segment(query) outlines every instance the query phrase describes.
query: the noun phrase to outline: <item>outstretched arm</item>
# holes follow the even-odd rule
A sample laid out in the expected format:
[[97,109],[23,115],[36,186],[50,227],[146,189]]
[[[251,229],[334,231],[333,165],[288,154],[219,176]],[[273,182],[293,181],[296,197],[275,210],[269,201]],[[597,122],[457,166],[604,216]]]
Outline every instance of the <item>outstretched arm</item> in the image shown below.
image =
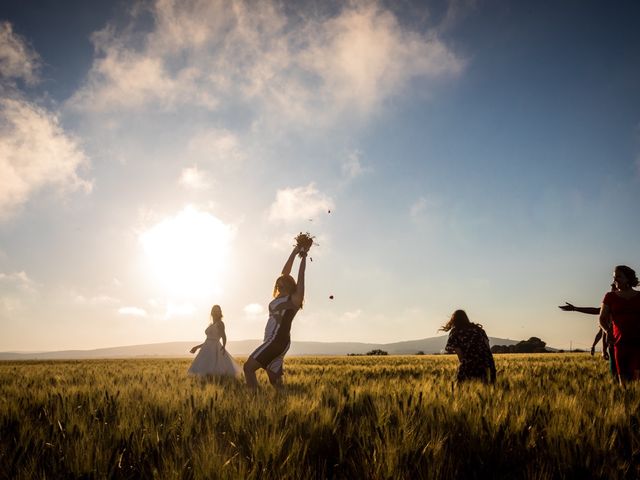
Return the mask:
[[200,344],[195,346],[190,350],[190,354],[191,352],[192,354],[196,352],[199,348],[200,348],[205,344]]
[[575,311],[586,314],[597,315],[600,313],[600,309],[596,307],[577,307],[572,304],[565,302],[564,306],[557,307],[564,311]]
[[293,250],[285,264],[282,270],[282,275],[290,275],[295,257],[296,255],[299,251],[298,247],[296,245]]
[[307,251],[300,252],[301,257],[301,261],[299,266],[296,291],[292,296],[291,299],[294,304],[299,308],[302,306],[304,298],[305,284],[305,279],[306,261],[307,253]]

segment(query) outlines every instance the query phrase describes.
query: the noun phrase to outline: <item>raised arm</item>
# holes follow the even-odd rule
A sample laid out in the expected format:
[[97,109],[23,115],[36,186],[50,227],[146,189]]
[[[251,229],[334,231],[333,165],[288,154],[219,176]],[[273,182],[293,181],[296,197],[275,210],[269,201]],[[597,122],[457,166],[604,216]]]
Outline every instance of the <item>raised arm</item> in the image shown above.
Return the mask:
[[297,307],[301,307],[303,303],[304,298],[305,284],[305,277],[306,263],[307,251],[302,251],[304,252],[300,252],[301,260],[299,267],[298,273],[297,284],[296,292],[291,296],[291,300]]
[[296,246],[291,253],[282,270],[282,275],[290,275],[295,257],[296,255],[299,251],[298,247]]
[[596,307],[577,307],[572,304],[565,302],[564,306],[557,307],[564,311],[575,311],[586,314],[597,315],[600,313],[600,309]]

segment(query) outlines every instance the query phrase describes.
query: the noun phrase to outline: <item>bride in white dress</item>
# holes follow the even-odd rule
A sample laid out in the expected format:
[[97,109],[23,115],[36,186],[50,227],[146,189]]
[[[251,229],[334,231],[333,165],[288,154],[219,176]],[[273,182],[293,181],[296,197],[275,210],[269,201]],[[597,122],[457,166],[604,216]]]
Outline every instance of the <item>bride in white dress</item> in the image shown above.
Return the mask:
[[205,329],[206,337],[205,342],[192,348],[189,353],[195,353],[200,350],[194,359],[188,371],[189,374],[201,376],[226,376],[239,377],[242,369],[236,361],[225,349],[227,339],[226,337],[224,324],[222,320],[223,315],[219,305],[214,305],[211,310],[212,323]]

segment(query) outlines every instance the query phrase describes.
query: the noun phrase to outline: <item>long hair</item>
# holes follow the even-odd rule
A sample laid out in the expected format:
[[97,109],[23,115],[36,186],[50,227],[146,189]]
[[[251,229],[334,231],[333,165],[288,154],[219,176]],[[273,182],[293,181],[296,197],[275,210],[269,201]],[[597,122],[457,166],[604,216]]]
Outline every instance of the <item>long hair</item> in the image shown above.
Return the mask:
[[274,298],[280,295],[282,289],[287,292],[286,293],[290,295],[296,292],[297,286],[296,282],[292,276],[283,274],[279,277],[276,280],[273,291],[273,296]]
[[453,329],[464,329],[468,328],[473,327],[483,328],[481,324],[473,323],[470,321],[465,311],[463,310],[455,310],[451,316],[448,322],[441,327],[438,331],[443,331],[448,332]]
[[220,306],[216,304],[211,309],[210,314],[212,322],[213,323],[214,323],[219,320],[220,321],[222,320],[223,316],[222,311]]
[[625,265],[619,265],[615,267],[615,271],[618,271],[624,274],[628,281],[630,287],[637,287],[639,283],[636,273],[633,269]]

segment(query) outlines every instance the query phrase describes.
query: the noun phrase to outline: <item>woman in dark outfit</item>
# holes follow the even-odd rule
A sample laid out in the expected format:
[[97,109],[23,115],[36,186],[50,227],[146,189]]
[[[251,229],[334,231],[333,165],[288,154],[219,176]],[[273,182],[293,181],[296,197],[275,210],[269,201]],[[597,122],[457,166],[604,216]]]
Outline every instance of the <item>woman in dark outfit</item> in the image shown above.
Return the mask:
[[455,310],[450,319],[440,330],[450,332],[448,341],[445,350],[449,353],[456,353],[460,362],[457,374],[457,381],[478,380],[488,383],[494,383],[496,378],[496,370],[494,360],[489,345],[489,340],[481,325],[471,322],[464,310]]
[[636,272],[628,266],[620,265],[614,269],[614,282],[617,290],[608,292],[603,299],[600,316],[600,324],[603,329],[607,330],[609,338],[613,339],[615,358],[620,383],[624,384],[629,381],[640,381],[640,292],[634,289],[639,283]]

